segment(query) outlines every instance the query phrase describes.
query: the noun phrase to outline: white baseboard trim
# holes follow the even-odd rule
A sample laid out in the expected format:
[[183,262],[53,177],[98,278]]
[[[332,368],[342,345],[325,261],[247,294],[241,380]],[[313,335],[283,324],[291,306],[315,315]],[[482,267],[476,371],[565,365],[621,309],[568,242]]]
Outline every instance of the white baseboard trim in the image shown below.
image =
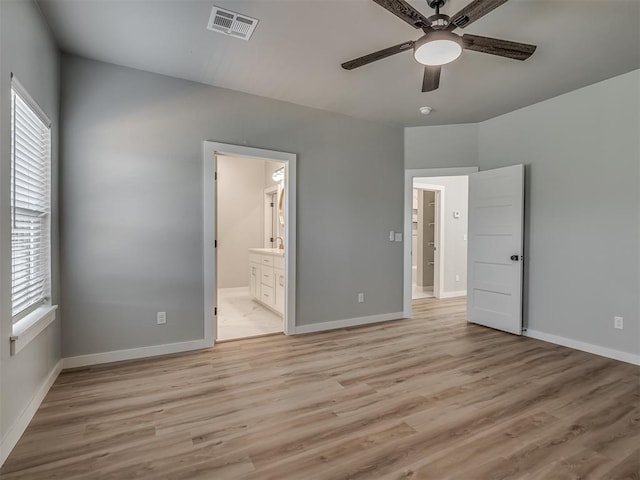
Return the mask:
[[331,330],[356,326],[376,323],[393,320],[398,320],[407,317],[404,317],[402,312],[395,312],[393,313],[381,314],[355,318],[340,320],[324,322],[307,325],[296,326],[294,334],[303,334]]
[[523,334],[529,337],[551,343],[564,346],[578,350],[617,360],[636,365],[640,365],[640,355],[635,354],[612,349],[559,336],[531,329],[527,329]]
[[462,291],[441,292],[439,298],[449,298],[466,296],[467,295],[467,291],[466,290],[462,290]]
[[210,348],[212,345],[204,339],[168,344],[151,346],[122,350],[83,355],[65,358],[63,360],[63,367],[64,369],[81,367],[120,361],[138,359],[170,354]]
[[20,416],[14,422],[0,442],[0,465],[1,467],[19,440],[37,411],[49,390],[57,378],[63,367],[63,360],[58,361],[58,362],[34,395],[29,403]]

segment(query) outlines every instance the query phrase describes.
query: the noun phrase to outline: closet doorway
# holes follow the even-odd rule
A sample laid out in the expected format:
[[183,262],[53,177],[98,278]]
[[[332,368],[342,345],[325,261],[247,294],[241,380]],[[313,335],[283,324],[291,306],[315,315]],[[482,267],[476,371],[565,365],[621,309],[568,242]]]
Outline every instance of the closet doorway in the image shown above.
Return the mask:
[[442,188],[435,185],[420,184],[414,179],[413,194],[412,219],[412,299],[440,297],[440,265],[441,261],[440,252],[443,244],[440,205]]
[[406,317],[411,316],[412,300],[433,297],[437,299],[466,296],[467,276],[468,175],[478,171],[474,166],[470,168],[454,168],[409,170],[405,171],[405,232],[411,232],[411,235],[406,235],[404,245],[404,293],[403,310]]

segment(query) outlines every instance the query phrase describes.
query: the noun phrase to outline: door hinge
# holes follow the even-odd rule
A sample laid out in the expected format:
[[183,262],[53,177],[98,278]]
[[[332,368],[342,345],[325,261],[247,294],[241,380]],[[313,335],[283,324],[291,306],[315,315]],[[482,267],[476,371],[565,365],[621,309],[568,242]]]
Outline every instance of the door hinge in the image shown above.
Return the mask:
[[273,243],[274,242],[274,238],[272,237],[270,237],[270,243]]
[[214,172],[214,180],[217,180],[217,172]]
[[274,203],[272,201],[270,204],[270,207],[274,207]]
[[217,307],[214,307],[214,316],[217,316]]
[[214,240],[214,248],[217,248],[217,240]]

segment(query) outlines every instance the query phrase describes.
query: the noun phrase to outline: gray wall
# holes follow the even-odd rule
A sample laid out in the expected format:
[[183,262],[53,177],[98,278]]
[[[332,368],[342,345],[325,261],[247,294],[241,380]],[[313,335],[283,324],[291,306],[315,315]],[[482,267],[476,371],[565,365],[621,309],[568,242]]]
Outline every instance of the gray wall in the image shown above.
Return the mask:
[[218,288],[248,287],[249,248],[263,247],[264,200],[265,176],[266,162],[262,160],[234,157],[218,156],[217,163],[218,180],[216,184],[218,206],[217,210],[218,268]]
[[59,58],[56,47],[37,7],[31,1],[15,1],[1,0],[0,6],[0,217],[0,439],[4,436],[44,382],[60,359],[60,323],[61,311],[57,312],[57,319],[23,350],[13,357],[9,355],[9,340],[12,330],[10,303],[11,270],[10,187],[10,77],[12,72],[52,121],[52,160],[53,164],[52,221],[52,264],[53,282],[52,286],[53,302],[58,304],[59,296],[57,239],[57,170]]
[[[531,329],[622,351],[640,353],[639,304],[639,235],[640,199],[639,194],[640,70],[629,73],[479,124],[479,168],[483,170],[519,163],[526,164],[526,267],[525,288],[528,295],[525,313]],[[624,316],[625,330],[613,330],[613,315]]]
[[463,124],[459,125],[453,125],[426,127],[411,127],[405,128],[405,138],[404,142],[405,156],[405,169],[412,169],[446,167],[472,167],[477,166],[478,152],[478,135],[477,124]]
[[[530,329],[624,352],[640,353],[639,299],[640,283],[640,199],[639,192],[640,70],[626,74],[475,125],[456,125],[441,127],[418,127],[405,129],[406,168],[427,168],[461,166],[458,160],[464,156],[472,157],[470,137],[463,137],[463,152],[454,140],[462,131],[471,134],[475,128],[478,136],[477,153],[478,165],[481,170],[522,163],[526,165],[526,185],[524,310],[525,322]],[[623,316],[625,328],[621,331],[613,329],[613,316]],[[431,151],[420,159],[417,153],[431,146]]]
[[[468,218],[468,176],[462,176],[438,177],[420,177],[414,178],[414,187],[423,184],[427,184],[444,186],[444,216],[442,223],[444,230],[444,268],[443,293],[466,291],[467,253],[467,241],[463,238],[467,234]],[[454,218],[452,213],[456,210],[461,212],[460,218]],[[454,279],[459,274],[459,280]]]
[[[65,313],[63,343],[64,356],[69,356],[197,339],[203,337],[202,190],[202,141],[206,139],[296,153],[298,157],[297,262],[297,321],[299,325],[402,311],[402,243],[388,242],[388,231],[403,229],[403,130],[291,104],[65,55],[61,96],[62,132],[62,249]],[[168,311],[167,326],[155,326],[155,311]],[[356,292],[365,292],[366,302],[358,305]]]

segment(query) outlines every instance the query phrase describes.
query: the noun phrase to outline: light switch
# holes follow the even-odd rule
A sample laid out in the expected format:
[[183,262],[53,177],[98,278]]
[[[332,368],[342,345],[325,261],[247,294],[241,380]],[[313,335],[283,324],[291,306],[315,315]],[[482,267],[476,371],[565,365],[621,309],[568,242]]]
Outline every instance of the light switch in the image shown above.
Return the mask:
[[389,241],[394,241],[395,236],[395,232],[394,231],[390,231],[389,234]]
[[402,232],[395,232],[395,242],[402,242]]

